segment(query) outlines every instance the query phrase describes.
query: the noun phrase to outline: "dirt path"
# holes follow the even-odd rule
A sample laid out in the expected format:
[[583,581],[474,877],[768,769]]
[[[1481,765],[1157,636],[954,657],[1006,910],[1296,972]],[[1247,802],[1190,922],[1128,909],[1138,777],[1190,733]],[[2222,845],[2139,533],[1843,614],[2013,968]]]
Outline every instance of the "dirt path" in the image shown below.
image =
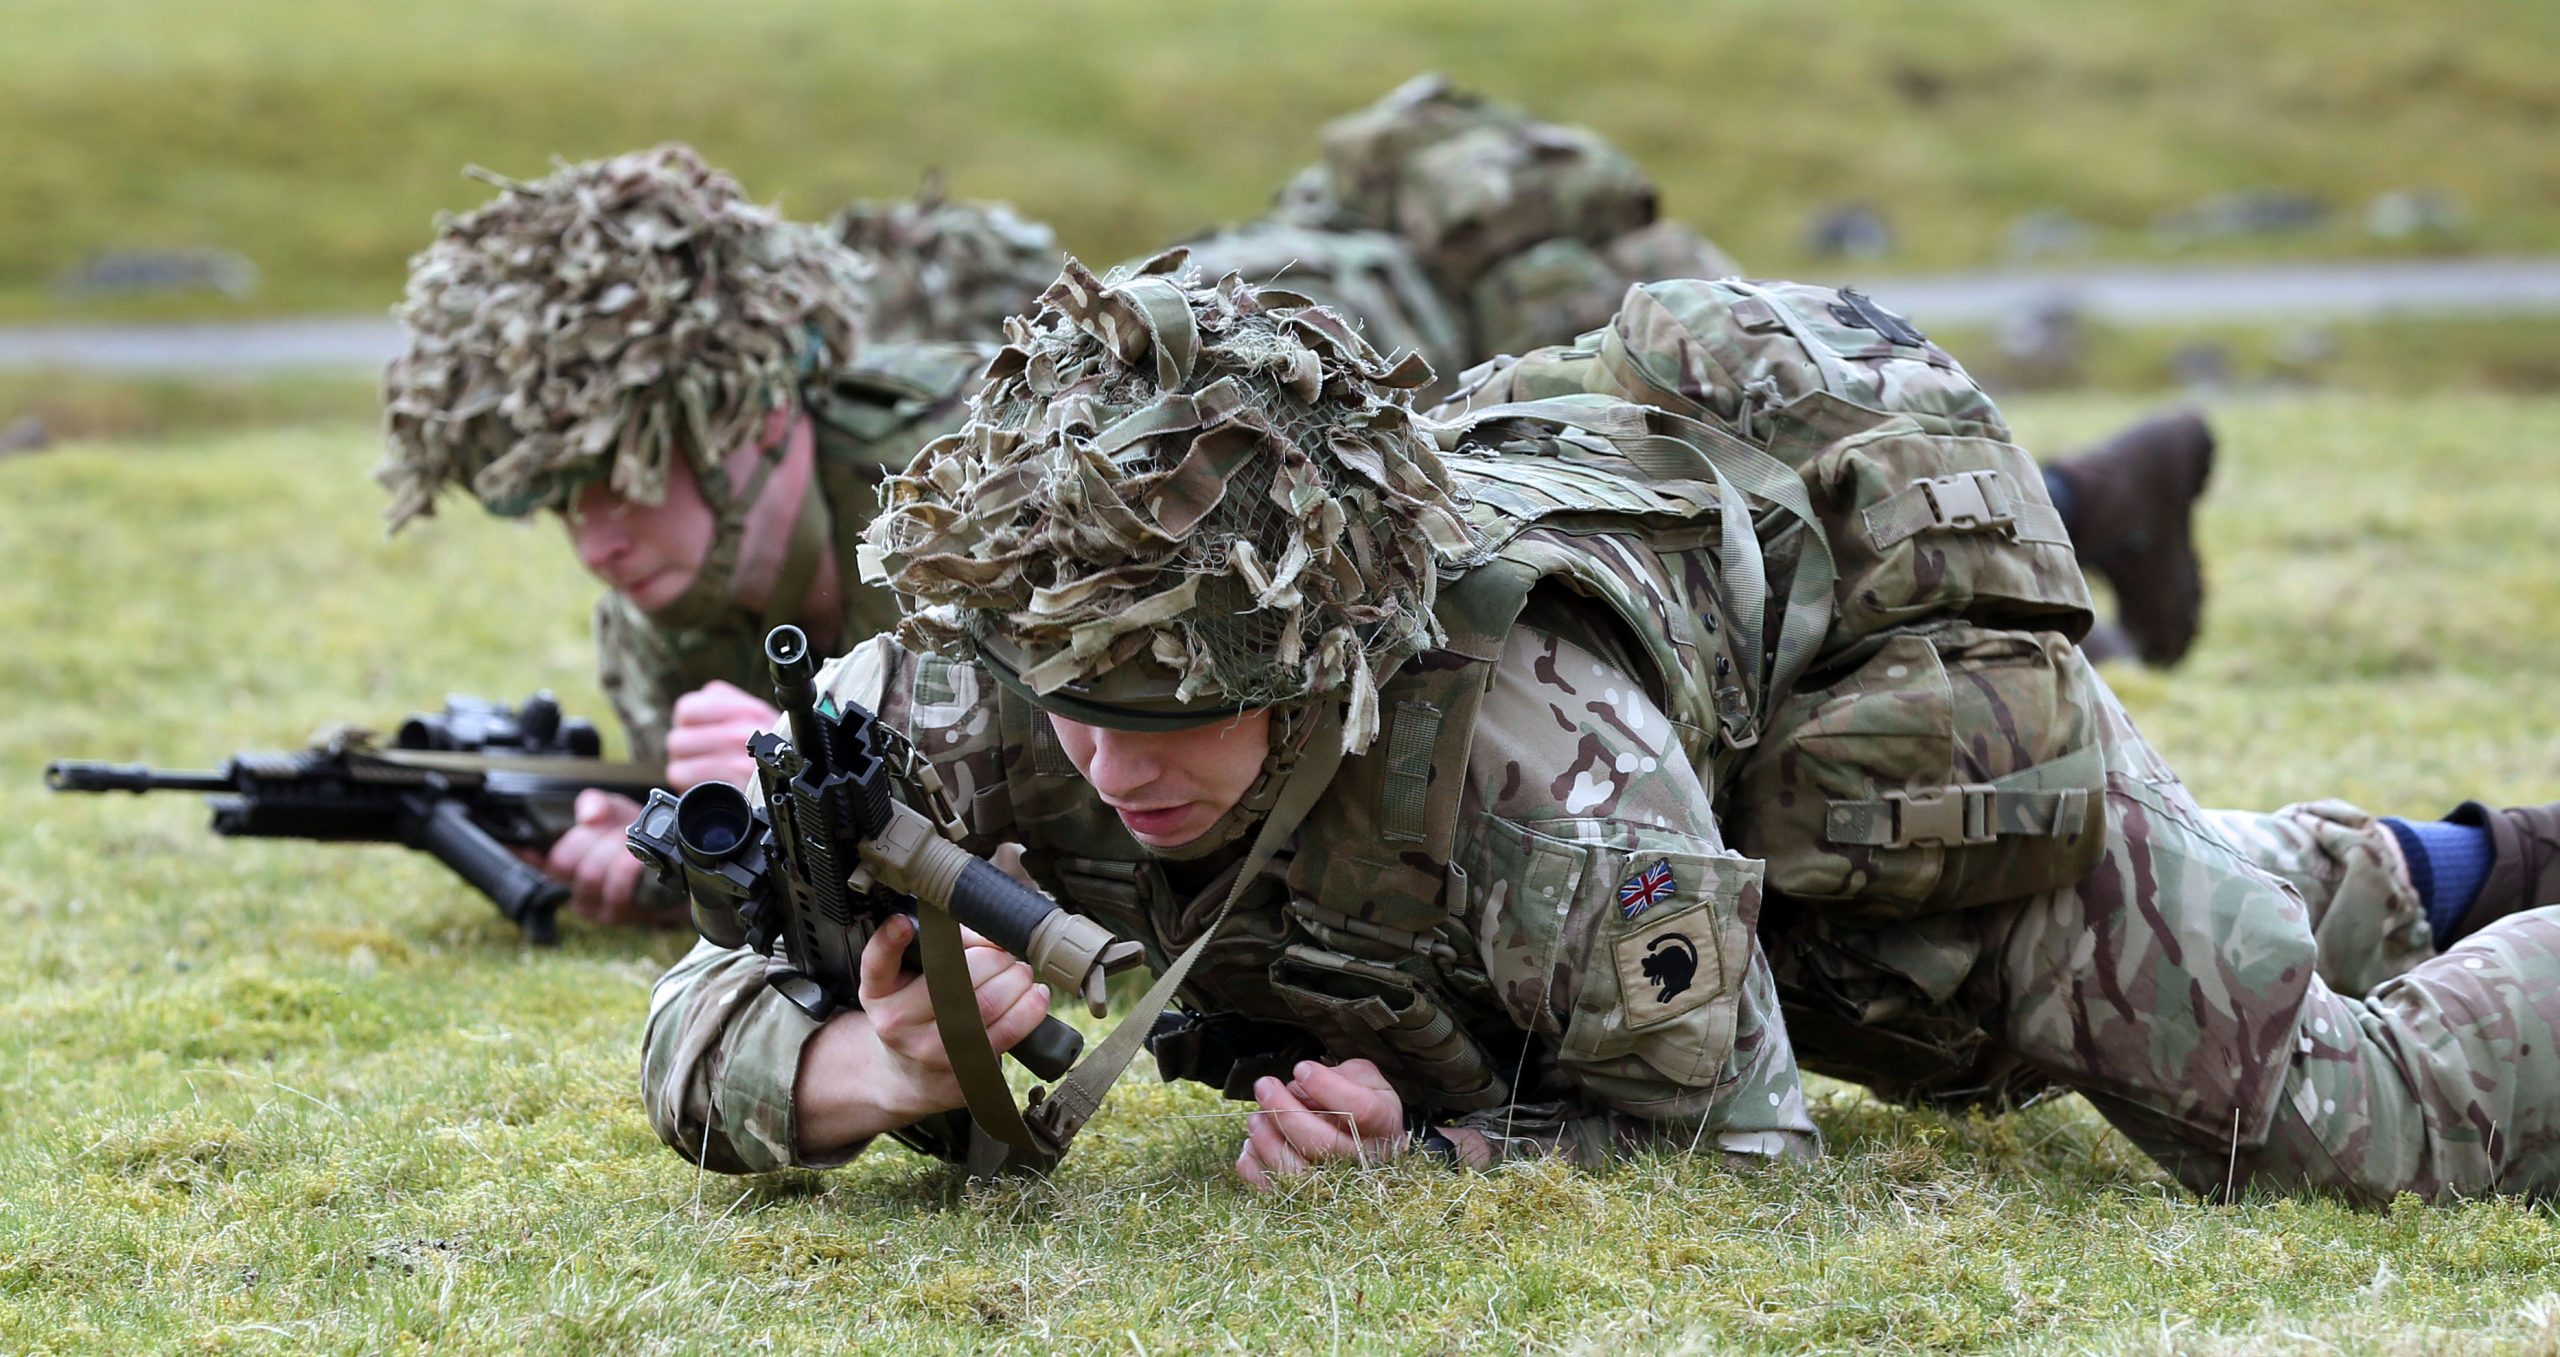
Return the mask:
[[[2519,257],[2298,264],[2091,267],[1850,278],[1871,295],[1924,327],[1986,326],[2034,306],[2068,304],[2107,324],[2146,326],[2219,322],[2373,319],[2399,314],[2523,315],[2560,313],[2560,258]],[[232,323],[0,327],[0,370],[53,370],[140,374],[378,369],[401,345],[398,326],[388,318],[337,316]]]

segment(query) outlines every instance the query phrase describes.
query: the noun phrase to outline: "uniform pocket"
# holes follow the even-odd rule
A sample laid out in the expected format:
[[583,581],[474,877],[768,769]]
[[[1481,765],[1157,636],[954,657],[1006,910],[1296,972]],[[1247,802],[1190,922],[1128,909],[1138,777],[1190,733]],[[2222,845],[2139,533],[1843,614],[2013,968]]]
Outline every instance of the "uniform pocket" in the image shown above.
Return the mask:
[[1693,1084],[1718,1078],[1732,1052],[1739,994],[1750,959],[1761,890],[1761,866],[1689,833],[1616,821],[1543,822],[1527,839],[1529,861],[1561,908],[1517,918],[1503,928],[1503,954],[1488,957],[1488,969],[1507,994],[1538,993],[1561,1061],[1592,1065],[1636,1059],[1674,1082]]
[[1499,1104],[1506,1095],[1484,1050],[1458,1023],[1429,990],[1395,968],[1305,945],[1292,945],[1271,965],[1270,989],[1329,1053],[1370,1058],[1409,1101],[1435,1109],[1470,1110]]

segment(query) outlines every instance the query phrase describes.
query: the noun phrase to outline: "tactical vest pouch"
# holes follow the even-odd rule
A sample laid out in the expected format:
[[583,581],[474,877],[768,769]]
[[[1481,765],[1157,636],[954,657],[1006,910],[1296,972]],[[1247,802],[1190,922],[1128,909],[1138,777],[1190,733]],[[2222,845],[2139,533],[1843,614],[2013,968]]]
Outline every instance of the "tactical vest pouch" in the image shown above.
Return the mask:
[[1406,1098],[1435,1109],[1462,1111],[1498,1105],[1506,1095],[1486,1052],[1423,987],[1397,969],[1302,945],[1292,945],[1271,965],[1270,988],[1328,1053],[1372,1059]]
[[2095,867],[2107,837],[2104,780],[2095,714],[2102,697],[2068,641],[2053,633],[1998,632],[1958,625],[1890,636],[1852,673],[1796,693],[1779,706],[1759,749],[1743,769],[1737,844],[1766,863],[1769,888],[1798,900],[1837,906],[1848,917],[1904,919],[1942,909],[1998,903],[2068,886]]

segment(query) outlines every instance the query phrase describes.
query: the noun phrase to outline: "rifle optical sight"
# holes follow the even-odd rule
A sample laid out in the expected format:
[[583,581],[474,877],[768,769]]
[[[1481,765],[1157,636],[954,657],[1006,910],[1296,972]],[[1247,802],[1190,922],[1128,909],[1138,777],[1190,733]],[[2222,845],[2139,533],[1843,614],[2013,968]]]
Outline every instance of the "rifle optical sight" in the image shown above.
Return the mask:
[[753,811],[744,792],[728,783],[710,782],[693,787],[677,800],[675,827],[680,848],[688,859],[707,868],[733,857],[745,847],[755,827]]

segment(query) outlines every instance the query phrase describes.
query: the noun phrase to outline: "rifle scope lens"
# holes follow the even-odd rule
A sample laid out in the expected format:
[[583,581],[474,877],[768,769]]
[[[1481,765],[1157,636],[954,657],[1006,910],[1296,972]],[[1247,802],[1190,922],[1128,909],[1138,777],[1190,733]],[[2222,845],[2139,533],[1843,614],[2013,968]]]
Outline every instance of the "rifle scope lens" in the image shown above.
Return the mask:
[[688,855],[716,861],[730,857],[743,847],[753,824],[753,812],[743,791],[726,783],[704,783],[688,791],[678,800],[676,822],[677,839]]

